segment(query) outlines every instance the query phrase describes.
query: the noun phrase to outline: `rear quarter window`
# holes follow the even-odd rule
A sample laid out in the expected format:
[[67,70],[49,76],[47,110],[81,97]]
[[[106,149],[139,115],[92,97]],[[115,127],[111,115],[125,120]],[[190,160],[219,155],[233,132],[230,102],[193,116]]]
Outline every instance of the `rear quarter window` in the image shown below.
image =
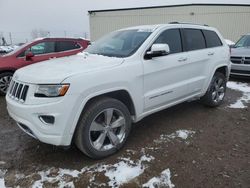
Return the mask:
[[185,44],[185,49],[186,51],[190,51],[202,49],[206,48],[206,44],[202,31],[198,29],[183,29],[184,40]]
[[222,43],[219,37],[216,32],[207,30],[203,30],[203,31],[205,38],[208,49],[209,48],[215,47],[222,46]]

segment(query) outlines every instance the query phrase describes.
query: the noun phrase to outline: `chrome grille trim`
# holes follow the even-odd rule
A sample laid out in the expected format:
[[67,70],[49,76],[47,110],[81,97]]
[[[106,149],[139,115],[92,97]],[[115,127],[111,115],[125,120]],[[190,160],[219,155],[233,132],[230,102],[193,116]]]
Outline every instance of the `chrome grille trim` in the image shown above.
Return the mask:
[[9,88],[8,96],[15,100],[19,102],[24,103],[26,99],[29,87],[30,86],[16,81],[12,80]]
[[250,63],[250,57],[243,57],[237,56],[239,57],[235,56],[232,56],[231,58],[231,62],[235,64],[245,64],[249,65]]

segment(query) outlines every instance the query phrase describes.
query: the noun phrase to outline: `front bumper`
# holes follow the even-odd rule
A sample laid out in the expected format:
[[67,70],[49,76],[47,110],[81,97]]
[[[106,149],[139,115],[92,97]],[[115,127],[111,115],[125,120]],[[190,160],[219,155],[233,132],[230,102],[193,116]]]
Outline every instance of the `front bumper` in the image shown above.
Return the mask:
[[[71,144],[73,133],[71,132],[74,120],[74,115],[73,104],[76,104],[71,100],[75,98],[71,96],[67,96],[60,98],[62,99],[57,101],[44,104],[31,105],[23,104],[19,103],[7,95],[6,96],[8,114],[15,120],[20,128],[28,134],[33,137],[45,143],[59,146],[59,145],[63,146],[67,146]],[[54,124],[47,124],[39,119],[40,115],[49,115],[55,117],[55,120]]]
[[231,75],[242,76],[250,76],[250,65],[246,64],[232,64],[231,71]]

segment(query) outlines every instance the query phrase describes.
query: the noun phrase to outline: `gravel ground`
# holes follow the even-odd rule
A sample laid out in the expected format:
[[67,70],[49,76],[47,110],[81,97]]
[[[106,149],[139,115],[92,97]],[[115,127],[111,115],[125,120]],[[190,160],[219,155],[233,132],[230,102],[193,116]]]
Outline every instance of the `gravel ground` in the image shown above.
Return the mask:
[[[0,187],[89,187],[143,187],[182,187],[186,188],[193,187],[218,187],[225,188],[236,187],[249,188],[250,183],[250,98],[246,98],[249,93],[228,89],[224,104],[217,108],[207,108],[196,101],[184,103],[152,115],[135,124],[127,143],[121,151],[106,159],[97,161],[89,159],[73,146],[67,149],[44,144],[30,137],[21,131],[7,114],[4,96],[0,98]],[[230,108],[230,104],[234,104],[241,98],[246,108]],[[250,80],[235,80],[249,83],[243,87],[250,89]],[[237,84],[234,79],[233,84]]]

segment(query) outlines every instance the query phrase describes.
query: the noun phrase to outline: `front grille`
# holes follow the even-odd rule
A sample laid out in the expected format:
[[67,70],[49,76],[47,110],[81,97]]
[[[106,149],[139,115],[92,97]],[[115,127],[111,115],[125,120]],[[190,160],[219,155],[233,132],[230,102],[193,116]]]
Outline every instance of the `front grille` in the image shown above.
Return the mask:
[[234,74],[234,73],[237,74],[242,74],[249,75],[250,77],[250,71],[244,70],[231,70],[231,73]]
[[29,87],[28,85],[11,80],[13,81],[11,82],[8,95],[12,98],[23,103],[24,102],[25,102],[27,95]]
[[235,64],[250,64],[250,57],[238,57],[232,56],[231,58],[231,62]]

